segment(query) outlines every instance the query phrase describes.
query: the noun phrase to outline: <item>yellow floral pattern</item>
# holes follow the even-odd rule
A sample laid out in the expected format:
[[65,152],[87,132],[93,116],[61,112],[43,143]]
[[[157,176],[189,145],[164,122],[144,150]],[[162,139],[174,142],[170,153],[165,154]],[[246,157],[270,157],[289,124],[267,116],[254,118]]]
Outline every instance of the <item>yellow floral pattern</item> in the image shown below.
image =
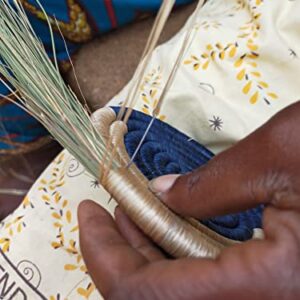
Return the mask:
[[9,251],[10,249],[11,241],[13,237],[17,234],[21,233],[22,231],[26,226],[25,222],[23,220],[24,216],[16,216],[11,222],[7,222],[4,227],[4,231],[5,230],[7,234],[6,237],[4,237],[0,238],[0,242],[2,251],[5,253]]
[[[217,62],[228,61],[233,62],[233,68],[237,71],[236,76],[236,80],[242,84],[242,93],[247,96],[251,104],[256,104],[259,100],[263,100],[270,105],[272,100],[276,100],[278,97],[276,93],[272,91],[269,84],[263,80],[262,72],[259,68],[259,46],[256,41],[258,37],[261,26],[260,21],[262,14],[256,11],[259,6],[263,4],[263,2],[259,0],[255,0],[254,6],[250,10],[252,15],[250,20],[246,22],[243,26],[240,26],[238,35],[236,41],[223,45],[219,42],[212,44],[208,44],[205,51],[199,56],[192,54],[188,59],[184,61],[184,65],[192,65],[194,71],[202,70],[204,71],[208,69],[210,65]],[[235,8],[237,11],[245,7],[245,1],[237,1],[239,2]],[[239,48],[246,48],[247,52],[240,53]],[[203,24],[204,28],[206,28],[207,24]]]
[[[216,153],[223,151],[251,133],[276,113],[299,99],[300,87],[297,81],[300,65],[299,55],[300,51],[299,26],[293,28],[293,24],[300,24],[297,12],[300,8],[300,1],[284,1],[236,0],[210,0],[199,14],[190,44],[186,53],[184,64],[179,68],[176,80],[166,98],[158,117]],[[28,261],[33,263],[41,273],[41,279],[37,288],[47,300],[97,300],[101,298],[87,271],[80,251],[77,218],[77,206],[84,199],[92,199],[112,213],[115,206],[108,204],[109,196],[100,185],[96,188],[90,177],[81,165],[74,163],[74,158],[65,151],[45,170],[19,208],[1,223],[0,228],[1,266],[9,271],[9,282],[17,282],[20,278],[16,272],[10,265],[17,267],[20,262]],[[161,46],[153,53],[149,67],[139,91],[139,101],[134,108],[152,116],[168,75],[178,54],[187,26],[169,42]],[[126,99],[131,87],[136,81],[132,80],[109,105],[117,106],[122,99]],[[272,25],[280,19],[280,28]],[[25,287],[26,283],[23,279],[19,286]]]
[[[64,162],[64,154],[61,154],[55,161],[50,180],[41,179],[40,182],[39,190],[42,191],[41,199],[48,208],[50,212],[51,217],[54,230],[53,235],[54,239],[51,243],[51,247],[57,252],[62,251],[67,253],[70,260],[64,264],[64,270],[68,272],[79,272],[87,275],[87,269],[83,261],[82,255],[81,255],[77,239],[79,230],[76,217],[73,214],[69,206],[70,201],[64,198],[62,194],[59,192],[59,188],[65,185],[65,168],[58,167]],[[89,283],[88,287],[77,287],[77,294],[86,299],[88,299],[95,289],[93,284]]]
[[4,254],[10,251],[11,244],[13,241],[15,236],[23,232],[23,230],[27,227],[26,222],[24,218],[27,209],[33,209],[34,207],[30,200],[28,196],[26,196],[24,201],[22,205],[24,211],[20,212],[11,214],[4,222],[1,222],[1,228],[0,226],[1,231],[0,242],[0,247]]
[[[76,299],[84,299],[89,300],[96,291],[95,286],[89,278],[79,247],[78,234],[79,230],[76,217],[74,214],[74,210],[71,206],[71,201],[65,198],[60,189],[65,186],[67,173],[66,174],[67,164],[66,155],[63,151],[52,163],[48,177],[42,176],[40,180],[36,183],[36,191],[39,193],[38,202],[33,203],[30,196],[26,196],[17,213],[13,214],[1,223],[1,227],[0,246],[3,253],[9,253],[13,242],[16,235],[21,234],[26,228],[26,218],[28,210],[34,210],[37,206],[39,210],[45,208],[46,217],[44,217],[52,223],[52,241],[49,241],[51,247],[58,257],[64,252],[67,259],[61,267],[63,272],[77,272],[79,276],[83,276],[88,280],[81,281],[71,289],[71,293],[76,293]],[[48,300],[67,299],[62,297],[62,293],[49,296]]]
[[93,283],[89,283],[87,287],[85,288],[81,287],[77,289],[78,294],[84,298],[85,299],[89,299],[91,295],[92,295],[95,290],[95,285]]
[[[160,66],[159,67],[150,71],[145,77],[142,84],[141,89],[141,97],[143,104],[142,110],[145,114],[150,115],[152,115],[158,104],[159,100],[160,93],[158,89],[161,87],[162,74],[162,70]],[[166,119],[166,115],[162,115],[158,112],[157,118],[163,121]]]

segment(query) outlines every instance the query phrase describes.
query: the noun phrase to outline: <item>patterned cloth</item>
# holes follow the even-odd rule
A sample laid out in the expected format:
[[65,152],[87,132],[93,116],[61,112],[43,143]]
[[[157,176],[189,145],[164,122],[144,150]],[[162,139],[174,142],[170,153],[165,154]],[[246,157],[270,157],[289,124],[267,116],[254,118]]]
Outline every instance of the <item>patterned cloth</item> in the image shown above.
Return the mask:
[[[57,57],[63,70],[68,67],[68,57],[66,49],[54,19],[54,16],[58,21],[59,27],[63,34],[66,40],[68,49],[71,54],[75,52],[82,44],[103,33],[131,22],[143,14],[152,12],[157,10],[161,4],[161,0],[87,0],[83,1],[75,0],[40,0],[53,26],[57,53]],[[6,101],[0,96],[0,154],[16,153],[16,149],[20,150],[25,145],[36,142],[42,137],[46,135],[47,131],[34,119],[18,107]],[[44,16],[40,8],[35,0],[19,0],[23,5],[28,14],[31,23],[38,36],[43,43],[50,57],[53,56],[48,26]],[[8,89],[2,84],[0,84],[0,95],[9,95]],[[194,0],[177,0],[178,5],[191,2]]]
[[[299,17],[300,1],[276,0],[269,1],[253,0],[210,0],[199,13],[193,34],[193,39],[187,52],[184,62],[160,112],[159,118],[217,153],[229,147],[253,131],[277,112],[300,99],[300,86],[297,80],[300,68],[300,21]],[[112,212],[115,204],[111,201],[108,205],[109,196],[104,190],[66,150],[58,156],[37,181],[20,207],[10,216],[5,219],[0,230],[0,244],[2,250],[0,256],[0,292],[5,299],[36,299],[101,299],[86,270],[80,253],[76,215],[78,204],[84,199],[88,198],[96,201]],[[166,80],[181,46],[187,27],[186,25],[172,40],[156,49],[141,87],[140,100],[135,109],[150,114]],[[129,87],[134,83],[134,78],[109,104],[115,106],[125,99]]]

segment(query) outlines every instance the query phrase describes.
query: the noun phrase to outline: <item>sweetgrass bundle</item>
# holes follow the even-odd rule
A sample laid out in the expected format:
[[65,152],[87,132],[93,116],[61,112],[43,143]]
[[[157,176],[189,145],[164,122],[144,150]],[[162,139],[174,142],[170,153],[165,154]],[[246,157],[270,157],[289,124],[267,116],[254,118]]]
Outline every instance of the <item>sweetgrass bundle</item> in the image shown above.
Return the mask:
[[[176,0],[164,0],[153,27],[137,73],[138,80],[130,92],[117,118],[110,113],[102,112],[96,126],[92,120],[88,111],[80,102],[72,90],[63,80],[60,74],[55,54],[55,44],[50,23],[45,12],[45,16],[48,21],[50,34],[52,40],[54,63],[49,59],[43,46],[34,31],[21,4],[15,0],[10,4],[8,0],[0,0],[0,56],[2,60],[0,64],[0,72],[5,79],[0,79],[4,85],[8,88],[18,101],[16,103],[40,121],[57,141],[71,153],[95,178],[103,178],[101,182],[107,190],[137,225],[157,243],[172,255],[177,257],[186,256],[205,256],[216,257],[225,246],[230,245],[230,241],[216,234],[193,219],[186,220],[176,215],[160,202],[147,188],[147,181],[128,156],[122,143],[122,138],[126,132],[126,124],[136,100],[142,78],[153,51],[174,4]],[[192,31],[191,26],[162,95],[164,97],[172,83],[182,59]],[[202,6],[204,1],[199,1],[198,10]],[[37,0],[42,10],[44,9]],[[159,100],[160,105],[163,99]]]
[[36,35],[30,23],[22,6],[15,0],[11,6],[7,0],[0,0],[0,53],[2,61],[0,64],[0,72],[6,80],[0,79],[5,86],[9,89],[18,101],[16,104],[20,106],[37,119],[46,127],[51,134],[61,145],[69,150],[71,154],[79,160],[93,176],[98,177],[100,161],[105,152],[105,145],[101,136],[95,128],[86,109],[80,103],[73,91],[65,83],[60,74],[55,55],[55,45],[51,26],[49,24],[49,29],[52,40],[54,59],[54,64],[49,58],[42,44]]

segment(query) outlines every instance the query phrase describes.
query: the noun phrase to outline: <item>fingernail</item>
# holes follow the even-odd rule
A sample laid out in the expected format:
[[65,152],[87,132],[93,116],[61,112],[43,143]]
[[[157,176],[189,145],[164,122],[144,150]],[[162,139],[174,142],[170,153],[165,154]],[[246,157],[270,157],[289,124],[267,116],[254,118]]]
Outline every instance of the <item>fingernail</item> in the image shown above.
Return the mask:
[[165,193],[171,189],[174,184],[176,180],[180,175],[176,174],[178,175],[167,175],[159,177],[150,181],[149,185],[149,189],[155,194],[161,194]]
[[116,205],[116,207],[114,209],[113,215],[115,219],[116,217],[116,216],[119,212],[120,208],[119,205]]

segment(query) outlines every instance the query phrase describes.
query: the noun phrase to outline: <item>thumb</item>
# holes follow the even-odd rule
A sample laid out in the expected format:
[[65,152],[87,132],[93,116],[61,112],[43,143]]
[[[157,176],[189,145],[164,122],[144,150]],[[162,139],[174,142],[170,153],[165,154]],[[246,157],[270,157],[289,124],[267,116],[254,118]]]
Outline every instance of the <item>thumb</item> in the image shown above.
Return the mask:
[[272,152],[267,150],[269,146],[263,129],[258,132],[251,135],[233,147],[215,157],[205,165],[186,175],[167,175],[153,180],[150,184],[150,189],[169,207],[176,212],[184,216],[189,216],[199,218],[206,218],[245,210],[263,203],[268,203],[274,196],[275,190],[286,190],[287,180],[280,173],[276,171],[276,159],[272,156]]
[[140,243],[135,236],[136,249],[130,245],[127,240],[123,237],[110,214],[96,203],[87,199],[79,205],[78,212],[80,243],[81,252],[90,275],[93,281],[106,300],[108,293],[118,284],[119,278],[126,277],[148,262],[147,258],[137,250],[139,247],[142,248],[153,256],[155,254],[146,243]]

